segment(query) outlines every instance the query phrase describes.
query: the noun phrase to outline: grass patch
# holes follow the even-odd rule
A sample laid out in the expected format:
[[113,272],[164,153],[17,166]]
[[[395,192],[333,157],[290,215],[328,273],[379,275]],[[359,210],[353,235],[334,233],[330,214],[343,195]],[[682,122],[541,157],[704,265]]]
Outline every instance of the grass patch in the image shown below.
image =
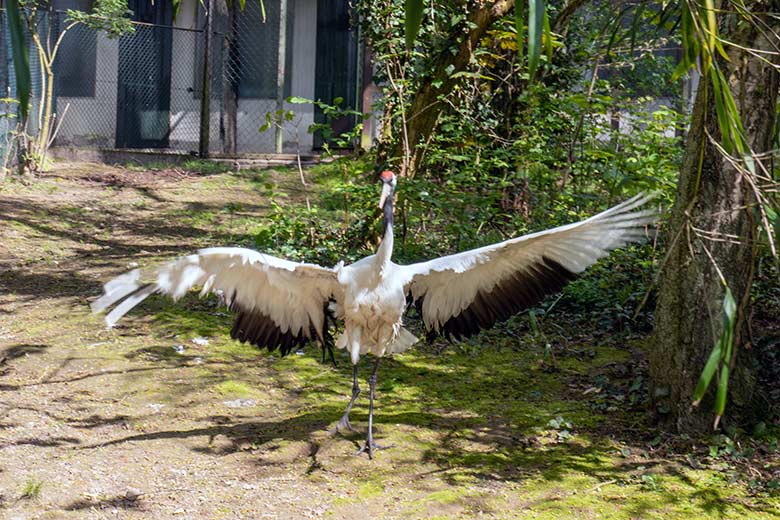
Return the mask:
[[212,175],[224,173],[230,171],[231,167],[228,163],[212,161],[201,159],[193,159],[182,162],[179,167],[190,172],[202,175]]
[[372,480],[373,481],[364,482],[359,485],[358,492],[358,496],[361,500],[365,500],[371,498],[376,497],[380,495],[385,491],[385,487],[382,483],[378,481]]
[[33,477],[29,477],[25,483],[22,489],[21,498],[26,499],[37,499],[40,497],[43,484],[43,482]]
[[464,490],[457,488],[436,491],[429,494],[422,500],[425,502],[433,502],[441,504],[447,504],[456,502],[465,496]]
[[260,393],[256,388],[242,381],[230,379],[220,383],[215,386],[215,389],[219,394],[230,397],[257,397]]

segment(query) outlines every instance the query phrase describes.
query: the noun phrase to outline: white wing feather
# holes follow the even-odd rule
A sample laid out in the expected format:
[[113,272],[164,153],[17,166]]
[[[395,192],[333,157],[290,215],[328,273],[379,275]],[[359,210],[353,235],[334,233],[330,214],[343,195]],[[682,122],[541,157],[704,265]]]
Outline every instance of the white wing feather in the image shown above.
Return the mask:
[[156,270],[153,283],[141,284],[141,271],[135,270],[120,276],[104,285],[104,295],[91,304],[93,312],[101,312],[126,297],[105,317],[107,326],[111,327],[133,307],[157,291],[178,299],[195,286],[202,286],[201,294],[220,291],[228,301],[247,311],[257,311],[269,317],[281,330],[297,335],[302,329],[306,335],[312,324],[321,336],[323,325],[323,307],[330,297],[338,295],[340,290],[336,277],[336,271],[313,264],[297,263],[243,248],[211,248],[201,250],[196,254],[180,258]]
[[643,239],[646,235],[645,226],[655,221],[657,214],[653,209],[637,210],[653,197],[640,194],[614,207],[583,221],[512,239],[503,242],[425,262],[402,267],[405,285],[415,301],[423,296],[422,313],[427,329],[438,331],[451,318],[456,316],[473,303],[479,293],[487,294],[499,283],[519,273],[534,276],[536,267],[546,258],[558,263],[573,275],[581,272],[614,249],[629,242]]

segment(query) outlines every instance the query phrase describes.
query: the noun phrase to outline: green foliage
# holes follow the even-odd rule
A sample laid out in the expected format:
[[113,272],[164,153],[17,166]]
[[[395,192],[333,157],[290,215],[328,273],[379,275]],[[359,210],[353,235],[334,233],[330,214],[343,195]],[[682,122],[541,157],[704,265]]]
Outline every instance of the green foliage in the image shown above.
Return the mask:
[[267,182],[262,187],[264,194],[270,201],[271,209],[254,239],[257,249],[292,259],[319,263],[323,265],[333,265],[340,261],[351,262],[374,252],[371,237],[377,235],[379,210],[375,208],[379,188],[366,177],[372,170],[368,160],[345,158],[314,168],[311,173],[312,182],[321,186],[324,191],[319,199],[314,200],[309,209],[289,200],[285,192],[277,190],[273,183]]
[[655,306],[654,293],[649,295],[650,299],[642,305],[640,314],[635,318],[636,313],[646,296],[658,266],[652,244],[630,246],[614,252],[590,268],[579,278],[568,285],[564,290],[562,299],[555,307],[560,311],[564,311],[574,316],[579,316],[591,323],[599,330],[617,330],[638,329],[648,331],[652,325],[652,312]]
[[[340,97],[335,98],[332,105],[319,100],[314,101],[306,98],[291,96],[286,99],[286,103],[297,104],[311,104],[319,108],[325,119],[323,122],[315,122],[308,126],[307,131],[312,134],[319,134],[323,139],[323,147],[326,153],[330,155],[332,147],[343,148],[353,147],[361,135],[364,120],[370,116],[354,109],[342,106],[344,99]],[[258,129],[261,133],[273,128],[280,128],[295,120],[295,111],[281,109],[274,112],[267,112],[265,116],[265,123]],[[350,118],[354,123],[349,131],[337,134],[333,130],[333,122],[343,118]]]
[[[343,106],[344,101],[342,97],[335,97],[332,105],[319,100],[315,101],[299,97],[291,97],[286,100],[294,104],[312,104],[320,109],[325,119],[323,122],[310,125],[307,131],[313,134],[319,134],[324,140],[323,146],[327,153],[333,145],[339,148],[346,148],[351,146],[358,140],[363,128],[363,121],[371,115]],[[344,118],[349,118],[355,122],[350,131],[337,134],[333,131],[333,121]]]
[[67,12],[68,16],[68,20],[77,23],[82,23],[92,29],[99,31],[104,31],[109,38],[118,38],[124,34],[131,33],[135,30],[131,20],[133,12],[127,8],[127,2],[123,0],[96,0],[91,13],[69,9]]
[[722,331],[701,374],[693,396],[694,406],[699,404],[711,382],[714,375],[718,368],[720,369],[714,409],[716,415],[714,426],[716,428],[725,409],[731,361],[732,357],[734,331],[737,306],[729,287],[726,285],[722,313]]
[[30,477],[25,483],[22,490],[21,497],[28,499],[36,499],[40,497],[43,482],[37,479]]

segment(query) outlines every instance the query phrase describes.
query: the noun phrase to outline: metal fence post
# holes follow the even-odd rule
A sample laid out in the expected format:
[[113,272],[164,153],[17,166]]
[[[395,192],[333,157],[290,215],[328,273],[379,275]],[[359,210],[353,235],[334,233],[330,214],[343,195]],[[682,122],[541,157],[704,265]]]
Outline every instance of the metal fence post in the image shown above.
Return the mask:
[[275,133],[275,152],[280,155],[283,151],[283,130],[282,125],[285,119],[282,115],[284,108],[284,90],[285,76],[286,50],[287,0],[280,0],[279,38],[278,49],[277,88],[277,92],[276,109],[278,118],[278,122]]
[[200,107],[201,112],[200,117],[199,152],[200,157],[205,158],[209,155],[210,129],[210,90],[212,73],[211,54],[211,45],[213,12],[215,0],[207,0],[206,19],[204,39],[204,47],[202,77],[201,102]]

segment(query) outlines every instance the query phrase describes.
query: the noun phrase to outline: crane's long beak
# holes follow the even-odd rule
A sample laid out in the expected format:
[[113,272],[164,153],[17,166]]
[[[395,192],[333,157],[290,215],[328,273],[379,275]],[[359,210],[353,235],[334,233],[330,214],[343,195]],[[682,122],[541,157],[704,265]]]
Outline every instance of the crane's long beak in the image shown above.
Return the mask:
[[382,189],[379,202],[379,209],[383,209],[387,198],[393,195],[393,186],[388,182],[385,183],[383,183]]

